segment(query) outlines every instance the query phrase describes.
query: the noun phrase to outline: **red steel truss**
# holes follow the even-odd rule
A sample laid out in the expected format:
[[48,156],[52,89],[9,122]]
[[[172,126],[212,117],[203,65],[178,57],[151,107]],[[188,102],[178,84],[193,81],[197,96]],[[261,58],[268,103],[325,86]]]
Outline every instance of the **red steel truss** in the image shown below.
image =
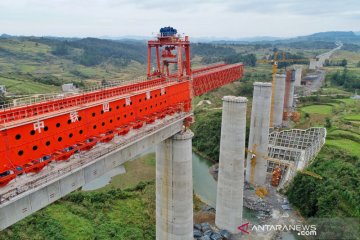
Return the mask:
[[194,74],[192,83],[193,87],[193,92],[194,96],[198,96],[215,89],[232,82],[239,79],[243,76],[243,64],[235,64],[231,65],[226,65],[205,71],[197,72],[199,73]]
[[[56,98],[32,104],[8,107],[0,107],[0,187],[5,185],[19,174],[41,171],[50,161],[66,161],[74,154],[80,151],[87,151],[99,142],[107,142],[112,140],[115,135],[126,135],[131,128],[139,129],[146,125],[151,124],[157,119],[161,119],[176,112],[191,112],[191,103],[192,97],[200,95],[239,79],[243,76],[243,64],[215,64],[192,70],[190,62],[190,43],[188,37],[183,38],[179,35],[173,35],[173,28],[170,33],[165,31],[155,40],[149,41],[148,46],[149,51],[148,74],[147,79],[89,91],[66,97]],[[151,48],[156,50],[156,69],[151,73]],[[171,64],[176,65],[172,70]],[[175,68],[176,72],[170,72]],[[186,124],[192,122],[188,120]]]

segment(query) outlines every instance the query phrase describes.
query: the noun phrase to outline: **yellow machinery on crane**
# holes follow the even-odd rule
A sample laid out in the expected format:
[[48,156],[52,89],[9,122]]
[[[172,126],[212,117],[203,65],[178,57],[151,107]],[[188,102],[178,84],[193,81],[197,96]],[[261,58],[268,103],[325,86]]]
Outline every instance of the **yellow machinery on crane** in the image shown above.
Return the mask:
[[286,57],[286,53],[284,52],[282,52],[281,57],[279,57],[279,53],[276,50],[274,53],[273,59],[265,59],[257,60],[257,63],[272,63],[272,91],[271,102],[270,121],[270,127],[274,126],[273,125],[273,119],[274,99],[275,86],[276,84],[275,77],[277,73],[278,68],[278,64],[279,62],[290,63],[300,62],[309,61],[309,59],[287,59]]
[[[280,166],[284,166],[288,168],[290,168],[301,173],[311,176],[317,179],[322,179],[322,176],[313,172],[306,170],[297,170],[295,166],[293,164],[287,163],[278,159],[277,159],[262,155],[258,155],[256,151],[256,145],[255,145],[253,150],[247,149],[244,150],[249,154],[251,154],[251,158],[250,165],[251,163],[250,179],[250,183],[253,187],[254,186],[254,182],[255,168],[257,156],[261,156],[264,160],[268,161],[268,160],[276,163]],[[259,197],[263,197],[267,195],[268,194],[268,190],[264,187],[260,186],[256,188],[256,193]],[[279,176],[273,176],[273,178],[272,182],[273,182],[276,177],[279,183],[280,182],[281,176],[281,174],[279,175],[279,170],[273,169],[276,170],[272,173],[277,175]]]

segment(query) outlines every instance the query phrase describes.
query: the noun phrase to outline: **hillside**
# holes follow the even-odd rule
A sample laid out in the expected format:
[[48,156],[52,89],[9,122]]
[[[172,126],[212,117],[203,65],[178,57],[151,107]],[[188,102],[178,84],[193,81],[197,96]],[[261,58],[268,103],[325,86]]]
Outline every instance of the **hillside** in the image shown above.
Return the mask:
[[4,84],[12,94],[20,93],[21,94],[44,93],[58,90],[63,83],[73,82],[81,86],[89,85],[102,80],[126,80],[143,75],[145,58],[145,43],[126,43],[95,39],[63,40],[44,38],[22,37],[0,38],[0,84]]
[[[100,84],[104,81],[125,81],[146,75],[147,53],[146,41],[128,40],[117,41],[91,38],[80,39],[45,37],[16,37],[5,35],[0,36],[0,85],[5,85],[10,95],[21,94],[29,94],[46,93],[59,91],[62,84],[71,82],[80,87],[85,87],[95,84]],[[225,61],[230,63],[242,61],[248,65],[254,65],[256,60],[255,56],[237,52],[237,48],[233,46],[227,46],[199,43],[194,43],[191,48],[192,61],[193,67],[195,67],[220,61]],[[155,54],[153,53],[153,62],[154,63]]]

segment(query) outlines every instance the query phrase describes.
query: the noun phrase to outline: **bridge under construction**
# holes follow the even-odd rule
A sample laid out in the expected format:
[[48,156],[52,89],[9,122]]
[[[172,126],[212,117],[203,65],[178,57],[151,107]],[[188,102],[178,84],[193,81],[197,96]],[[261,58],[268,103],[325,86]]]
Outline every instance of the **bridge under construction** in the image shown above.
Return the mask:
[[[196,69],[191,69],[189,37],[178,34],[175,28],[167,27],[161,29],[156,39],[148,41],[148,64],[146,77],[123,83],[116,83],[86,90],[68,96],[60,95],[48,96],[42,99],[22,101],[0,107],[0,230],[4,229],[20,220],[57,200],[107,172],[133,158],[150,147],[156,146],[156,239],[193,239],[192,134],[189,127],[193,120],[192,107],[191,103],[193,98],[242,78],[244,74],[244,65],[219,63]],[[216,211],[216,225],[233,233],[239,233],[238,226],[242,225],[243,189],[245,180],[257,187],[262,187],[271,182],[274,174],[280,172],[279,182],[276,186],[284,184],[295,170],[303,169],[317,153],[324,144],[326,133],[323,129],[312,129],[305,131],[272,131],[271,127],[280,128],[284,126],[290,117],[296,116],[293,99],[296,82],[295,71],[286,75],[274,74],[273,83],[255,83],[252,106],[249,145],[245,148],[247,98],[229,96],[223,97],[223,109],[220,152],[220,164]]]

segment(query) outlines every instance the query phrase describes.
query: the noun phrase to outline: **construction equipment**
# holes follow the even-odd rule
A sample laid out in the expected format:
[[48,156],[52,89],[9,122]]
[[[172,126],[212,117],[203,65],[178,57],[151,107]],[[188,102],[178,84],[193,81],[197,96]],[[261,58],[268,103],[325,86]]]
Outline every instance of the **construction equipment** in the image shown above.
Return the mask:
[[[261,155],[261,157],[268,161],[271,161],[276,163],[280,166],[289,167],[287,168],[295,169],[299,172],[313,177],[321,180],[323,178],[320,175],[310,171],[306,170],[297,170],[295,166],[293,164],[274,158],[269,157],[267,156]],[[252,150],[246,149],[246,152],[253,154],[251,156],[252,159],[256,159],[257,154],[256,151]],[[254,173],[252,170],[250,174],[252,174],[253,175]],[[250,179],[253,179],[253,177],[254,176],[250,176]],[[256,165],[256,160],[255,163]]]
[[279,52],[275,51],[274,54],[273,59],[265,59],[257,60],[257,63],[264,63],[264,64],[268,63],[272,63],[272,91],[271,102],[270,121],[270,127],[273,127],[273,115],[274,103],[275,99],[274,96],[276,83],[275,78],[277,73],[278,67],[278,63],[280,62],[287,63],[291,63],[300,62],[309,61],[309,59],[288,59],[286,58],[286,54],[284,51],[279,58]]
[[[254,185],[254,179],[255,171],[255,167],[257,163],[256,153],[255,155],[257,145],[255,143],[253,146],[253,151],[249,151],[248,149],[245,149],[246,152],[251,154],[251,158],[250,163],[251,167],[250,168],[250,183],[253,187]],[[258,186],[257,188],[256,186],[255,192],[258,196],[262,198],[266,196],[267,196],[268,192],[267,188],[262,186]]]
[[281,179],[281,175],[282,171],[280,167],[278,166],[276,167],[275,167],[272,173],[271,185],[275,187],[277,187],[279,184]]
[[[254,186],[255,165],[257,164],[256,159],[257,161],[257,156],[260,156],[265,160],[274,162],[279,165],[276,167],[272,173],[272,178],[271,182],[272,186],[278,186],[281,180],[282,176],[282,170],[281,166],[285,167],[313,177],[317,179],[322,179],[322,176],[313,172],[306,170],[297,170],[295,166],[293,164],[277,159],[262,155],[259,155],[256,151],[256,144],[253,150],[247,149],[244,150],[249,154],[251,154],[251,158],[250,165],[251,163],[250,180],[250,184]],[[268,192],[265,186],[258,186],[255,191],[258,196],[262,198],[267,195]]]
[[291,119],[291,120],[295,122],[299,122],[300,120],[300,116],[301,118],[300,112],[292,112]]
[[[161,121],[168,116],[181,112],[185,113],[191,111],[193,97],[198,96],[217,88],[242,78],[244,67],[243,63],[231,64],[215,64],[196,69],[191,69],[190,54],[190,44],[189,37],[178,34],[175,28],[166,27],[161,29],[156,39],[148,40],[148,60],[147,77],[130,81],[100,86],[67,96],[53,96],[28,102],[20,102],[16,105],[10,104],[0,106],[0,187],[4,186],[21,174],[29,172],[37,172],[43,169],[51,160],[55,164],[59,161],[71,161],[71,156],[90,149],[98,143],[105,143],[111,141],[116,135],[125,136],[132,128],[140,132],[143,127],[156,121]],[[151,51],[155,50],[155,67],[153,71]],[[187,128],[194,121],[189,116],[184,123]],[[172,68],[167,67],[171,64]]]
[[[272,158],[267,156],[261,155],[265,160],[270,161],[276,163],[281,166],[281,165],[295,169],[295,167],[293,164],[285,162],[284,160],[280,160],[275,158]],[[318,179],[322,179],[322,177],[320,175],[313,172],[311,172],[307,170],[299,170],[297,169],[296,171],[300,172],[307,175],[311,176]],[[252,154],[252,158],[256,158],[256,157],[258,154],[253,150],[246,149],[245,151],[250,153]]]

